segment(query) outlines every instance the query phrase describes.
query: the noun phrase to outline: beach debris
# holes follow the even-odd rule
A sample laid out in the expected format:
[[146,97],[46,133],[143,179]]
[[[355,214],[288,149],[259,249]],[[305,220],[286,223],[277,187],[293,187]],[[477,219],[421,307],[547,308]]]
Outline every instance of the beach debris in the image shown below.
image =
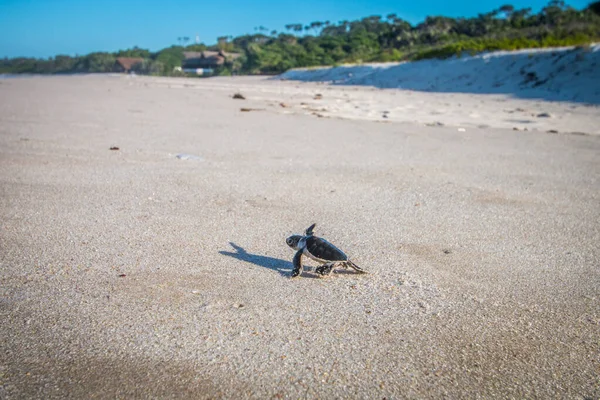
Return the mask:
[[246,99],[245,96],[240,93],[236,93],[231,97],[234,99],[239,99],[244,100]]
[[116,151],[120,150],[120,148],[115,146],[112,147],[111,146],[109,150]]
[[123,274],[119,274],[118,277],[121,278],[126,277],[126,274],[122,273]]
[[319,100],[323,98],[323,95],[319,93],[315,94],[314,98],[315,100]]
[[435,122],[429,123],[425,123],[426,126],[443,126],[445,125],[441,122],[437,121]]
[[201,157],[196,155],[181,153],[176,155],[176,158],[184,160],[194,160],[201,161],[204,159]]
[[464,128],[458,128],[457,130],[460,132],[466,132],[466,129]]
[[367,273],[351,261],[345,253],[329,242],[322,238],[315,236],[313,231],[316,225],[316,223],[308,227],[303,235],[295,235],[289,236],[286,240],[287,245],[296,251],[293,261],[294,268],[291,277],[293,278],[299,275],[303,269],[302,260],[302,256],[308,257],[322,265],[314,269],[316,273],[322,276],[329,275],[336,266],[340,266],[346,269],[349,267],[360,273]]
[[552,130],[548,130],[547,133],[551,133],[556,134],[559,132],[557,130],[551,129]]
[[243,112],[260,111],[264,110],[265,109],[249,108],[240,108],[240,111]]
[[519,131],[519,128],[517,127],[513,127],[513,131]]
[[552,115],[550,113],[544,112],[542,113],[537,114],[537,117],[540,118],[552,118]]
[[443,252],[445,254],[450,254],[453,252],[449,249],[444,249]]
[[282,102],[278,104],[283,108],[288,108],[289,106],[285,103]]
[[244,308],[244,304],[238,303],[237,303],[233,305],[233,307],[239,309]]

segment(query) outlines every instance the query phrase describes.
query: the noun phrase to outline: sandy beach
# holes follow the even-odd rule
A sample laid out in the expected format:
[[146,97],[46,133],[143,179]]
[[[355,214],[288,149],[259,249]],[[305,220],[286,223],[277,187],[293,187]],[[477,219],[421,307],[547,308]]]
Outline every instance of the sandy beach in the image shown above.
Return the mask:
[[[260,77],[195,79],[100,75],[6,78],[0,84],[0,398],[132,398],[323,399],[600,398],[600,106],[522,98],[501,94],[440,93],[289,81]],[[316,222],[316,233],[340,247],[369,274],[361,275],[343,270],[321,279],[308,268],[299,278],[290,279],[293,253],[284,239]],[[231,98],[238,91],[246,100]]]

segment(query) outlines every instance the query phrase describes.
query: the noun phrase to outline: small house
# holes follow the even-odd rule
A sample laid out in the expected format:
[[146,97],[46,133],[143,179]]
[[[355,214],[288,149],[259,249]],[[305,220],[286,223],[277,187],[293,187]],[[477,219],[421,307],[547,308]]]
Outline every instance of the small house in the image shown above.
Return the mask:
[[118,57],[115,62],[114,71],[116,72],[125,73],[129,73],[134,65],[135,65],[144,61],[144,59],[142,58],[124,57]]
[[232,61],[240,56],[239,54],[231,53],[226,53],[222,51],[204,51],[200,52],[184,52],[184,59],[182,63],[182,70],[186,72],[197,73],[195,74],[211,73],[217,68],[222,66],[227,62]]

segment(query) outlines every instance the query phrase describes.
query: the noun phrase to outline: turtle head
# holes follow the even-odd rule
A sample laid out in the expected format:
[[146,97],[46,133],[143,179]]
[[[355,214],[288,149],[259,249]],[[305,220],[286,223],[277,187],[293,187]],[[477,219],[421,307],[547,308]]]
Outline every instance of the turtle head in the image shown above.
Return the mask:
[[304,236],[298,235],[292,235],[286,239],[286,244],[295,250],[299,250],[299,246],[298,248],[299,243],[303,237]]

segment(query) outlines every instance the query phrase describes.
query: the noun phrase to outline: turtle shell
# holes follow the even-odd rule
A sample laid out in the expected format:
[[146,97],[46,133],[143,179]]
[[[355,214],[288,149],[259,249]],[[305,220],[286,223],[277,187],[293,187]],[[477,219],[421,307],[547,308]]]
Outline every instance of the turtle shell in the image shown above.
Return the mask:
[[326,240],[315,236],[311,236],[306,239],[306,249],[314,258],[326,261],[346,261],[348,258],[345,253],[332,244]]

